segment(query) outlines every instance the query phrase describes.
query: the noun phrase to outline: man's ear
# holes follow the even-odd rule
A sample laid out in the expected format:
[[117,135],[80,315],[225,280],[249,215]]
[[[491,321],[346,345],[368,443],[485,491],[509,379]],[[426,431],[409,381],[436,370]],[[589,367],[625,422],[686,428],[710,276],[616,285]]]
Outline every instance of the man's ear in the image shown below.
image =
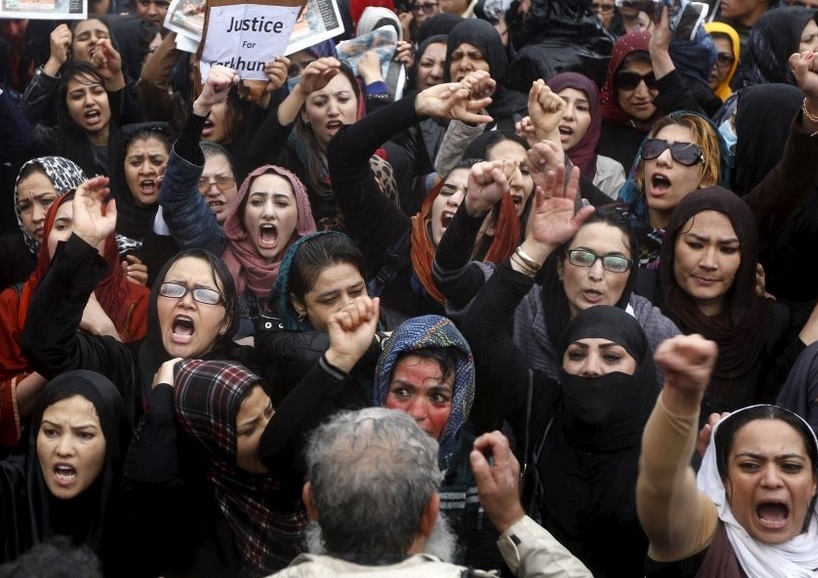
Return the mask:
[[302,489],[302,499],[304,503],[310,518],[311,519],[317,522],[319,519],[318,512],[314,505],[312,497],[311,488],[311,484],[308,480],[304,485]]
[[430,500],[421,517],[418,533],[425,538],[431,535],[436,523],[439,514],[440,504],[440,495],[435,491]]

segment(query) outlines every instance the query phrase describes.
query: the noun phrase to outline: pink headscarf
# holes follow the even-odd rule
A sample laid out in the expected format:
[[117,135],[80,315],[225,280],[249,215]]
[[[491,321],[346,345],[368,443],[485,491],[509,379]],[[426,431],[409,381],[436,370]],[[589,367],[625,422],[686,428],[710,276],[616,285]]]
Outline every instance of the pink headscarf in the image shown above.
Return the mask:
[[257,297],[266,298],[278,275],[280,264],[290,244],[302,236],[315,232],[316,227],[311,211],[308,195],[304,186],[296,175],[281,167],[272,165],[264,165],[251,172],[241,185],[238,196],[238,206],[242,207],[252,182],[256,177],[269,173],[273,173],[288,180],[293,190],[298,212],[295,231],[280,252],[277,260],[273,263],[269,263],[259,255],[244,226],[238,210],[229,217],[224,227],[227,245],[222,257],[234,279],[238,295],[243,295],[247,286]]

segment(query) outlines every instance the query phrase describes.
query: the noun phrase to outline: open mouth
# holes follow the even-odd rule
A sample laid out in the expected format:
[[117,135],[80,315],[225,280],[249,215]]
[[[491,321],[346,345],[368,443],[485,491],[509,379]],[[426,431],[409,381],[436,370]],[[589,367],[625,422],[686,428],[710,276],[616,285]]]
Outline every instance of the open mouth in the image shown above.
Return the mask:
[[454,213],[449,211],[443,211],[441,215],[440,221],[442,230],[445,231],[452,221],[454,217]]
[[210,137],[213,132],[215,124],[209,119],[205,121],[201,134],[202,138]]
[[142,179],[139,183],[140,192],[144,195],[151,195],[156,193],[157,188],[155,179]]
[[95,124],[100,121],[101,117],[101,113],[98,109],[93,109],[85,112],[83,116],[86,121],[90,124]]
[[765,502],[758,505],[756,509],[756,514],[759,521],[762,526],[768,529],[780,529],[787,525],[789,514],[789,508],[784,503],[778,502]]
[[57,481],[61,485],[70,485],[76,480],[77,472],[75,467],[65,464],[56,464],[53,469],[54,475]]
[[671,182],[664,174],[653,174],[651,178],[652,194],[662,194],[668,190],[671,186]]
[[326,124],[327,131],[334,133],[341,129],[343,126],[343,122],[342,122],[338,120],[334,121],[331,121]]
[[558,128],[560,135],[565,136],[570,136],[574,134],[574,130],[568,126],[560,125]]
[[603,293],[597,290],[591,289],[587,289],[582,291],[582,295],[585,300],[592,303],[597,303],[603,299]]
[[259,229],[259,247],[263,249],[272,249],[276,247],[278,238],[277,227],[272,224],[262,224]]
[[219,200],[212,200],[207,202],[207,206],[213,210],[219,210],[223,207],[225,203],[223,201]]
[[511,193],[511,198],[516,208],[518,208],[522,205],[523,201],[523,194]]
[[171,330],[175,341],[185,343],[191,341],[195,328],[193,321],[189,316],[179,315],[174,318]]

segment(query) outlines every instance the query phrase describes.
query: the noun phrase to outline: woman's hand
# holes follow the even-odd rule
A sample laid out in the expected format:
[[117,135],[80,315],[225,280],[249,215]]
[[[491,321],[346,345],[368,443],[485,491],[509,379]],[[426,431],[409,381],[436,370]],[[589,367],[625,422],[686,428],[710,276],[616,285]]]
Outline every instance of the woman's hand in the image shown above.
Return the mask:
[[669,49],[673,34],[669,25],[669,10],[667,6],[664,6],[660,21],[653,30],[649,43],[649,50],[655,78],[660,79],[664,77],[675,69],[675,67],[669,53]]
[[308,97],[310,93],[325,87],[333,77],[339,73],[341,64],[339,60],[333,57],[324,57],[311,62],[308,66],[303,69],[298,83],[295,90],[300,93],[303,98]]
[[594,211],[594,207],[584,207],[575,213],[575,200],[579,187],[579,169],[574,167],[566,186],[564,165],[560,165],[554,170],[550,170],[546,173],[545,186],[536,186],[534,204],[528,220],[526,238],[522,246],[526,254],[541,264],[560,245],[571,239]]
[[148,276],[148,267],[136,256],[129,253],[121,263],[122,268],[127,280],[128,281],[137,285],[147,286]]
[[373,49],[366,52],[362,55],[358,61],[358,72],[364,83],[366,85],[379,81],[383,81],[380,58],[377,51]]
[[393,60],[402,64],[408,69],[412,67],[414,63],[414,47],[410,42],[403,40],[398,40],[396,49]]
[[509,190],[508,180],[514,169],[514,163],[501,161],[479,162],[470,168],[466,194],[464,201],[466,210],[470,216],[475,217],[484,216],[496,202],[500,200],[505,192]]
[[560,142],[558,127],[566,108],[566,104],[562,97],[556,94],[547,86],[543,80],[539,79],[533,83],[529,92],[528,103],[529,116],[533,125],[537,140],[549,139],[554,142]]
[[547,173],[550,171],[555,171],[562,165],[564,170],[565,155],[560,142],[547,139],[532,144],[527,154],[530,172],[535,186],[546,188]]
[[118,341],[122,341],[113,322],[100,305],[94,293],[92,293],[84,309],[82,318],[80,322],[80,329],[91,335],[106,336],[112,337]]
[[278,56],[272,61],[265,63],[264,72],[267,77],[268,81],[265,87],[265,93],[271,93],[277,91],[286,83],[288,76],[288,71],[290,64],[290,60],[285,56]]
[[416,95],[415,102],[415,109],[417,114],[421,116],[456,119],[471,124],[487,123],[494,121],[491,117],[480,112],[491,103],[490,95],[494,91],[496,84],[486,71],[477,71],[470,74],[460,82],[444,83],[428,88]]
[[82,183],[76,190],[75,196],[72,202],[73,212],[73,233],[91,246],[97,247],[110,235],[115,231],[117,213],[115,200],[111,200],[107,204],[103,201],[110,193],[108,177],[97,176]]
[[349,373],[354,366],[371,345],[376,331],[379,318],[379,298],[371,298],[364,295],[351,300],[344,308],[331,315],[328,321],[328,331],[330,339],[330,346],[325,355],[326,359],[330,364],[344,372]]
[[656,350],[653,360],[666,376],[662,395],[663,402],[669,411],[682,415],[688,415],[698,412],[701,400],[708,385],[718,353],[718,348],[715,342],[706,339],[699,334],[676,336],[662,342]]
[[[813,118],[818,117],[818,63],[814,52],[809,51],[805,51],[801,53],[793,53],[788,60],[797,84],[805,94],[805,104],[807,109],[813,116]],[[818,130],[818,123],[811,120],[805,115],[803,115],[803,126],[806,132],[813,134]]]
[[165,384],[175,387],[175,369],[178,363],[184,359],[180,357],[176,357],[164,362],[155,373],[152,383],[152,389],[161,384]]
[[125,87],[125,80],[122,71],[122,62],[121,55],[112,46],[110,39],[105,38],[98,41],[91,58],[91,64],[105,81],[105,88],[109,91],[115,91],[120,90]]
[[42,70],[51,77],[56,77],[60,69],[67,59],[71,46],[72,38],[72,34],[66,24],[60,24],[50,33],[50,55],[48,60]]
[[209,114],[213,106],[226,99],[231,88],[238,83],[240,79],[234,70],[224,66],[218,65],[213,65],[210,69],[201,93],[196,99],[193,104],[193,113],[198,116],[205,117]]

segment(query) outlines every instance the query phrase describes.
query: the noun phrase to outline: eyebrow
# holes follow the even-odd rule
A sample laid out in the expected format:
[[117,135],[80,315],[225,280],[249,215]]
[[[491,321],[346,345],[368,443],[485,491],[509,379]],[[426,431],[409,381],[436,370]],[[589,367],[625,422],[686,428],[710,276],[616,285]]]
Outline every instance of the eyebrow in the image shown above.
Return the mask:
[[[335,289],[320,293],[316,296],[316,300],[332,296],[334,296],[339,293],[342,289]],[[347,290],[362,288],[365,284],[363,282],[359,282],[352,285],[346,287]]]
[[[93,428],[94,430],[99,428],[93,423],[88,423],[70,426],[71,429],[76,430]],[[56,423],[46,419],[41,420],[41,424],[48,424],[56,428],[62,428],[63,426],[62,424]]]
[[265,196],[263,197],[271,196],[275,199],[276,198],[283,197],[288,200],[292,198],[292,197],[289,193],[272,191],[254,191],[249,193],[251,197],[252,196]]
[[[684,234],[685,237],[691,237],[697,240],[705,242],[709,242],[711,239],[711,237],[693,232],[689,232]],[[732,237],[734,238],[725,238],[715,239],[718,244],[739,244],[739,238]]]
[[[788,453],[786,454],[776,455],[772,458],[775,460],[798,459],[806,461],[806,456],[796,453]],[[749,457],[754,459],[763,460],[768,459],[767,456],[750,451],[744,452],[738,452],[735,457],[737,458],[742,457]]]
[[[443,389],[450,392],[453,392],[453,384],[443,381],[427,386],[427,389]],[[417,389],[418,385],[401,379],[395,378],[390,382],[390,387],[397,384],[415,389]],[[426,379],[435,379],[435,377],[433,376]]]

